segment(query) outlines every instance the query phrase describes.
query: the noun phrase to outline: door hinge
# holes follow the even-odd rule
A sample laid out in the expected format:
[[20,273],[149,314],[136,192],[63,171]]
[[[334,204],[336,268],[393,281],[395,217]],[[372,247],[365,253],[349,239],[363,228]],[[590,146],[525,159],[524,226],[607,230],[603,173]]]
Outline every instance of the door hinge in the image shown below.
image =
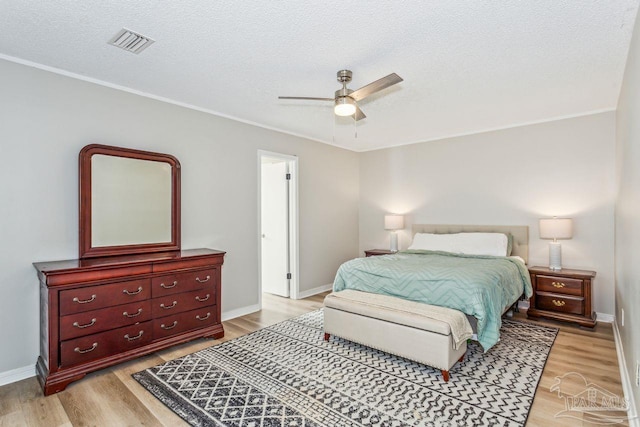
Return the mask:
[[291,175],[292,174],[288,173],[286,175],[286,180],[291,180]]
[[292,279],[292,275],[291,273],[287,273],[287,278],[288,280]]

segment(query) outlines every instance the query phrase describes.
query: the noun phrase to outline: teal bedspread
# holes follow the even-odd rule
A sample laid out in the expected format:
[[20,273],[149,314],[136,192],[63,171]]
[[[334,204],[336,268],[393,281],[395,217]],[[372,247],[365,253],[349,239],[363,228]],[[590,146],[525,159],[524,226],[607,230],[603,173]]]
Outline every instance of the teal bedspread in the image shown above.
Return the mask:
[[503,257],[465,255],[431,251],[403,251],[392,255],[358,258],[342,264],[337,273],[333,287],[334,292],[350,289],[393,296],[429,304],[448,307],[476,317],[478,340],[486,352],[498,342],[502,313],[524,293],[527,298],[533,294],[528,270],[522,262],[513,258]]

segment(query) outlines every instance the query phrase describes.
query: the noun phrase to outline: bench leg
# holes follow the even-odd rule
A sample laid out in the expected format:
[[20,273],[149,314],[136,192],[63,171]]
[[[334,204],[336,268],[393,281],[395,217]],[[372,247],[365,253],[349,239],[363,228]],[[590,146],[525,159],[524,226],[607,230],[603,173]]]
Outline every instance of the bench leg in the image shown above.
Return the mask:
[[458,359],[458,362],[462,362],[464,359],[464,357],[466,353],[461,354],[463,355]]
[[444,381],[447,382],[449,381],[449,371],[445,370],[441,370],[441,371],[443,378]]
[[324,333],[324,341],[327,341],[328,343],[330,336],[330,334],[328,333]]

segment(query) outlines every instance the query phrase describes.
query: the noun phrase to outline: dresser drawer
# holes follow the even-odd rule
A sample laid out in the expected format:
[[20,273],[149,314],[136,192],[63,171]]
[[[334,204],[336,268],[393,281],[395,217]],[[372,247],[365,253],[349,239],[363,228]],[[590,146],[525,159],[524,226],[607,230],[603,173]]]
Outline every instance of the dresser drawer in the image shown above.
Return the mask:
[[156,297],[200,289],[207,287],[213,287],[216,280],[216,269],[209,269],[161,276],[152,279],[152,297]]
[[148,321],[142,323],[70,340],[61,342],[60,355],[60,366],[68,366],[83,363],[106,356],[123,352],[139,347],[152,341],[152,321]]
[[213,304],[212,306],[160,318],[153,321],[154,325],[153,324],[154,339],[157,340],[186,331],[213,325],[218,323],[217,314],[217,307]]
[[584,314],[584,299],[570,296],[546,293],[536,293],[536,307],[537,309],[574,314]]
[[154,318],[157,318],[186,311],[208,306],[215,304],[215,289],[209,289],[207,288],[180,294],[176,294],[155,298],[151,300],[152,304],[152,314]]
[[151,295],[151,279],[141,279],[132,281],[120,282],[106,285],[90,286],[86,286],[81,288],[66,290],[60,292],[60,316],[94,310],[107,307],[149,299]]
[[152,312],[151,307],[151,300],[146,300],[138,302],[86,312],[78,313],[61,317],[60,322],[60,340],[66,340],[92,334],[133,324],[150,320]]
[[578,279],[544,276],[537,276],[537,290],[547,292],[579,296],[583,296],[583,280]]

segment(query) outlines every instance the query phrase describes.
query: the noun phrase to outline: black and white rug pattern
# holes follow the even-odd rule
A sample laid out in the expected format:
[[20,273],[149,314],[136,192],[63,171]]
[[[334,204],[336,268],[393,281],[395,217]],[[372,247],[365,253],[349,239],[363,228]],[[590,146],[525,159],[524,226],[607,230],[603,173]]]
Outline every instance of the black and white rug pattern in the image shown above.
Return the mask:
[[444,383],[439,370],[335,337],[328,342],[323,341],[323,310],[318,310],[134,374],[134,378],[166,405],[192,426],[388,426],[516,426],[525,424],[544,366],[558,330],[522,322],[503,319],[500,342],[485,354],[477,343],[471,342],[464,361],[452,367],[450,382]]

